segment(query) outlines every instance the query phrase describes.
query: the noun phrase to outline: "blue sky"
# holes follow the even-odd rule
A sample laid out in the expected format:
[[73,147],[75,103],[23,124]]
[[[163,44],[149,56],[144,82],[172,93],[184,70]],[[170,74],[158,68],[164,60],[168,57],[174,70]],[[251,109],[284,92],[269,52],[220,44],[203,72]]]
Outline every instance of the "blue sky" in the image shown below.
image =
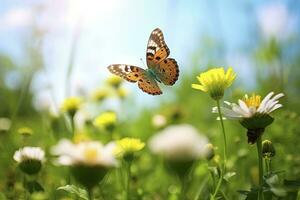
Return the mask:
[[[247,76],[250,70],[248,60],[245,50],[253,45],[253,39],[260,36],[257,30],[257,13],[261,6],[274,3],[274,1],[262,1],[258,0],[252,1],[219,0],[215,1],[206,0],[200,1],[195,0],[187,1],[149,1],[129,0],[125,1],[117,0],[108,1],[92,0],[47,0],[43,1],[33,0],[1,0],[0,13],[0,23],[14,22],[14,27],[7,24],[0,29],[0,52],[12,55],[19,64],[26,61],[26,54],[21,47],[28,37],[33,20],[39,28],[46,31],[42,45],[42,49],[45,61],[45,71],[36,77],[33,87],[35,91],[42,91],[46,84],[50,84],[54,87],[56,101],[60,101],[64,96],[64,86],[72,38],[76,29],[80,26],[80,36],[77,42],[76,52],[72,77],[72,88],[84,88],[88,90],[99,87],[101,81],[110,75],[106,68],[111,63],[122,63],[143,66],[139,58],[145,59],[146,44],[150,33],[156,27],[162,28],[167,43],[171,51],[171,56],[178,61],[182,73],[187,73],[191,64],[191,55],[200,48],[203,53],[200,41],[202,37],[208,36],[218,41],[222,41],[226,48],[226,57],[232,58],[232,63],[216,60],[216,65],[231,65],[243,75]],[[151,102],[158,99],[169,99],[172,95],[172,91],[164,87],[165,95],[158,97],[151,97],[140,92],[135,85],[131,84],[125,84],[141,102]],[[298,12],[294,8],[288,8],[290,1],[281,1],[293,14]],[[42,5],[43,12],[34,11],[37,5]],[[200,61],[200,65],[196,67],[201,71],[206,63]],[[233,66],[238,63],[242,66]],[[71,92],[75,94],[76,90]]]

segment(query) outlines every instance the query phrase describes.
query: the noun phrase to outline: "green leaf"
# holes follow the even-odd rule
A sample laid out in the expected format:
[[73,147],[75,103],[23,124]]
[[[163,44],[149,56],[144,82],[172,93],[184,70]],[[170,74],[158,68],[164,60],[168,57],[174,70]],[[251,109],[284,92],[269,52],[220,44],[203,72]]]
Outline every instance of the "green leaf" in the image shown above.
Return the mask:
[[88,200],[88,196],[87,191],[78,187],[74,185],[64,185],[66,186],[62,186],[56,189],[59,190],[63,190],[70,193],[75,195],[81,198],[81,199]]
[[272,187],[271,190],[272,193],[278,197],[282,197],[286,196],[286,190],[285,190],[282,188]]
[[281,184],[280,183],[280,181],[278,175],[272,175],[274,176],[270,176],[270,177],[266,179],[266,183],[271,187],[277,185]]
[[44,190],[42,186],[36,181],[28,181],[27,183],[26,181],[25,188],[30,192],[28,193],[39,192],[43,192]]
[[235,173],[237,172],[228,172],[224,175],[223,179],[224,177],[224,181],[225,179],[228,183],[229,181],[229,179],[237,174]]

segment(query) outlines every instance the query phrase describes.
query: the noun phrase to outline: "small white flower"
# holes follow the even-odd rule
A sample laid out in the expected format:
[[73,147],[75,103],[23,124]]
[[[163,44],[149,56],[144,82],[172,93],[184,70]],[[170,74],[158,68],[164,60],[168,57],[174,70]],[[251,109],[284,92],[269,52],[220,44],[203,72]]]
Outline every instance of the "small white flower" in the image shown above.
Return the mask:
[[[275,110],[282,107],[282,104],[279,104],[279,99],[285,95],[282,93],[280,93],[274,96],[274,92],[270,92],[262,101],[260,101],[261,97],[257,95],[253,94],[250,98],[246,94],[243,100],[239,99],[238,104],[225,101],[225,103],[231,107],[230,109],[228,108],[223,107],[221,108],[222,112],[226,118],[231,119],[237,119],[250,118],[257,114],[260,115],[267,115],[274,111]],[[215,106],[212,110],[213,113],[218,113],[218,109]]]
[[159,128],[165,126],[167,122],[166,117],[162,115],[158,114],[158,115],[153,116],[152,121],[152,125],[155,127]]
[[13,155],[14,160],[20,163],[24,161],[33,160],[41,161],[41,162],[45,161],[45,152],[39,147],[24,147],[15,152],[14,157]]
[[57,145],[52,148],[52,154],[59,156],[57,162],[62,165],[75,165],[100,166],[111,167],[116,166],[117,162],[114,156],[113,151],[115,147],[115,143],[112,142],[104,146],[102,143],[95,141],[85,141],[75,144],[69,141],[70,140],[62,139]]
[[153,153],[160,154],[166,158],[170,160],[195,160],[204,156],[206,152],[204,146],[208,143],[208,139],[204,136],[200,134],[193,126],[186,124],[181,125],[176,125],[170,126],[156,135],[152,137],[149,143],[150,148]]

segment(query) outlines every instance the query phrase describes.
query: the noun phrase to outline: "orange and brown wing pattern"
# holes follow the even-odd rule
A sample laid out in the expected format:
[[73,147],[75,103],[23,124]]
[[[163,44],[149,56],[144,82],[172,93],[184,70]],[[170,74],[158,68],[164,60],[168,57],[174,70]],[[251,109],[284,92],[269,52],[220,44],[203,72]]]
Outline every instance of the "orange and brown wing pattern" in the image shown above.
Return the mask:
[[156,67],[156,65],[168,57],[170,53],[170,51],[167,45],[164,40],[164,37],[162,32],[159,28],[155,28],[157,29],[153,30],[150,36],[148,41],[146,54],[147,64],[150,68]]
[[108,66],[109,71],[114,74],[117,75],[130,82],[138,82],[138,87],[143,91],[149,94],[154,95],[158,95],[162,94],[162,92],[159,87],[157,83],[153,78],[148,75],[144,69],[135,66],[120,64],[116,64]]
[[160,80],[166,85],[171,85],[176,84],[174,83],[178,80],[179,72],[179,68],[177,63],[175,59],[172,58],[168,58],[159,63],[159,71],[157,75]]
[[108,66],[109,71],[114,74],[121,77],[126,80],[130,82],[136,82],[141,78],[142,74],[145,70],[139,67],[129,65],[121,64],[113,64]]
[[155,80],[149,77],[144,73],[143,73],[142,77],[138,82],[138,87],[143,91],[149,94],[154,95],[158,95],[162,94],[162,92],[157,83]]

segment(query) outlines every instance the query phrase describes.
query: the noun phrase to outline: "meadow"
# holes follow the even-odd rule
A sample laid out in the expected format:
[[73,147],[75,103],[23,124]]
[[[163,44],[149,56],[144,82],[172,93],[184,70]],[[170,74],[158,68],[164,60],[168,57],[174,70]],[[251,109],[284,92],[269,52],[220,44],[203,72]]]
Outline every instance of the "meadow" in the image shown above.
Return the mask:
[[[44,82],[39,77],[42,73],[46,78],[52,72],[46,66],[47,61],[42,41],[47,33],[43,33],[35,26],[29,27],[29,32],[22,47],[26,58],[21,61],[7,52],[0,52],[0,200],[10,199],[19,200],[25,199],[40,200],[48,199],[119,200],[233,200],[237,199],[256,200],[300,200],[300,157],[299,153],[300,133],[300,54],[299,13],[287,6],[287,13],[292,12],[297,17],[294,32],[287,36],[285,22],[279,27],[272,21],[267,34],[260,33],[248,40],[251,46],[244,51],[249,63],[245,65],[241,60],[232,62],[226,58],[226,43],[219,38],[204,36],[197,39],[193,46],[201,45],[187,54],[186,59],[178,59],[171,47],[171,57],[176,58],[179,68],[179,76],[170,87],[159,84],[163,94],[155,96],[146,93],[139,89],[136,83],[132,84],[125,80],[133,77],[122,78],[109,72],[106,66],[99,66],[97,72],[104,74],[97,84],[87,88],[77,87],[72,76],[76,72],[75,63],[78,56],[73,50],[79,42],[78,35],[73,36],[71,44],[71,52],[64,69],[64,83],[59,84],[59,93],[50,83],[41,89],[48,92],[48,99],[37,100],[36,87]],[[163,31],[167,45],[172,46],[168,40],[173,31]],[[163,80],[169,80],[171,75],[157,76]],[[280,12],[283,7],[275,7],[276,13]],[[155,27],[147,30],[147,38]],[[60,91],[64,97],[57,101]],[[78,74],[86,72],[84,68]],[[136,74],[141,78],[146,78],[140,74]],[[128,40],[134,39],[126,35]],[[276,15],[271,19],[276,21]]]

